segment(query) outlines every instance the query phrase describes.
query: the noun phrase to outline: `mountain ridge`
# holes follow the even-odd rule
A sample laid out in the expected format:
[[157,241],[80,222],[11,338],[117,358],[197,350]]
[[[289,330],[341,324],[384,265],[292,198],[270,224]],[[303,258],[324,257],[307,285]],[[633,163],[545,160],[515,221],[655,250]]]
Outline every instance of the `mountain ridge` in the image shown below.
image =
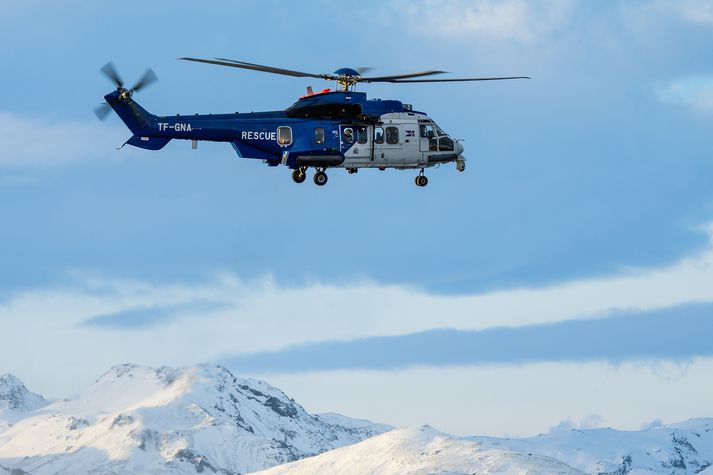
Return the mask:
[[291,461],[354,442],[390,430],[390,426],[338,416],[345,425],[307,413],[302,407],[278,389],[263,381],[239,378],[223,367],[203,365],[178,369],[166,367],[152,368],[128,364],[112,367],[75,399],[54,402],[30,412],[23,418],[0,432],[0,466],[39,474],[62,473],[176,473],[193,473],[201,471],[229,474],[243,473]]
[[112,367],[75,398],[51,402],[28,390],[16,376],[0,376],[0,399],[6,419],[4,426],[0,416],[0,475],[120,473],[164,474],[214,473],[224,475],[259,473],[266,475],[298,475],[316,473],[402,475],[495,473],[568,475],[587,473],[602,475],[653,474],[713,474],[713,418],[701,418],[635,431],[622,431],[609,428],[562,431],[525,438],[457,437],[439,431],[427,425],[395,429],[386,425],[333,413],[311,414],[281,390],[263,381],[238,377],[222,366],[199,365],[185,368],[151,367],[126,364]]
[[462,437],[451,436],[429,427],[397,429],[355,444],[254,473],[261,475],[305,475],[315,473],[324,473],[358,475],[423,475],[435,473],[466,474],[512,473],[517,474],[577,474],[616,475],[669,474],[674,475],[713,474],[713,418],[698,418],[658,427],[632,431],[622,431],[609,428],[591,429],[577,429],[525,438],[500,438],[480,436]]
[[21,380],[15,376],[10,374],[4,374],[0,376],[0,429],[13,424],[18,420],[22,419],[26,413],[33,411],[50,403],[40,395],[29,391]]

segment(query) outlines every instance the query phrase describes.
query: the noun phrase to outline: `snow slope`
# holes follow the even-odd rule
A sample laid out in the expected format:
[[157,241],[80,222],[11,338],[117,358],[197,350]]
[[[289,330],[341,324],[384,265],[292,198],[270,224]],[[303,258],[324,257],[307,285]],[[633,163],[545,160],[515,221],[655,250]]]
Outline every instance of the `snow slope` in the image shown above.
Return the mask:
[[262,475],[362,474],[376,475],[479,474],[501,473],[517,475],[558,474],[582,474],[576,470],[553,458],[513,451],[509,449],[483,447],[481,443],[472,440],[450,436],[427,426],[417,428],[399,429],[371,438],[358,444],[333,450],[320,455],[258,472]]
[[18,420],[24,417],[27,413],[40,408],[49,403],[41,396],[29,391],[19,379],[10,374],[0,375],[0,431],[6,429],[9,425],[13,424]]
[[204,473],[236,474],[265,469],[264,475],[297,475],[317,473],[370,474],[563,474],[586,473],[603,475],[682,474],[713,475],[713,419],[698,419],[640,431],[619,431],[611,429],[574,430],[521,439],[478,437],[452,437],[427,426],[389,431],[391,427],[334,414],[311,415],[281,391],[262,381],[238,378],[222,367],[203,366],[181,369],[121,365],[111,369],[75,399],[50,403],[28,390],[17,378],[7,375],[0,377],[0,475],[45,474],[121,474]]
[[314,473],[357,474],[471,474],[506,473],[510,474],[583,473],[603,475],[686,474],[713,475],[713,419],[695,419],[681,423],[638,431],[619,431],[611,429],[576,430],[521,439],[506,439],[483,437],[456,438],[427,427],[396,430],[367,440],[358,444],[337,449],[320,455],[270,469],[260,473],[264,475],[302,475]]
[[35,474],[72,473],[192,473],[201,472],[231,474],[254,471],[357,442],[390,429],[386,426],[335,415],[313,416],[279,390],[261,381],[237,378],[223,367],[200,366],[184,369],[161,368],[155,369],[130,365],[113,367],[76,399],[56,402],[26,413],[24,418],[0,432],[0,472],[10,467]]
[[498,439],[473,436],[472,440],[497,448],[505,448],[536,453],[556,458],[587,473],[606,474],[648,473],[683,474],[705,473],[713,467],[713,419],[693,419],[682,423],[674,424],[638,431],[621,431],[610,429],[572,430],[567,432],[543,435],[522,439]]

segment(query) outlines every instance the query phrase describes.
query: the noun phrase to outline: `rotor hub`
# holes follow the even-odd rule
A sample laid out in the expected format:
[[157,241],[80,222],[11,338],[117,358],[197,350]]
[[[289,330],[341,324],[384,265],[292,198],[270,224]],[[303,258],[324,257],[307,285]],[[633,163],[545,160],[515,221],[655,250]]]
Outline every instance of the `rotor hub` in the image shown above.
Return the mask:
[[357,70],[350,68],[340,68],[333,73],[336,77],[336,81],[339,86],[343,87],[346,92],[351,88],[358,82],[361,75]]
[[332,73],[338,76],[360,76],[360,73],[354,69],[350,68],[341,68]]

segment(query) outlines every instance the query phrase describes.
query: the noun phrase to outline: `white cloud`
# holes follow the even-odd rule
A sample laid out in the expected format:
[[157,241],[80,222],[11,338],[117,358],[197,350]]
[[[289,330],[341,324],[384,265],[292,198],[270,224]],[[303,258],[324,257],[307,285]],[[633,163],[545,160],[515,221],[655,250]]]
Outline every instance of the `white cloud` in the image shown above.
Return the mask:
[[577,423],[568,417],[549,429],[548,433],[556,433],[567,432],[576,429],[592,429],[602,427],[603,420],[601,416],[594,414],[590,414],[582,419]]
[[524,43],[531,43],[551,34],[563,25],[568,18],[574,2],[569,0],[534,1],[516,0],[451,0],[447,1],[427,0],[401,0],[392,2],[389,6],[387,16],[405,15],[409,24],[424,34],[448,37],[470,37],[498,41],[514,41]]
[[[712,245],[706,251],[663,268],[628,270],[614,276],[568,282],[543,288],[510,289],[482,294],[457,296],[437,295],[401,285],[381,285],[367,280],[346,285],[314,283],[299,287],[278,286],[271,278],[248,283],[229,273],[218,275],[211,281],[196,285],[185,284],[159,285],[139,281],[113,280],[79,275],[73,283],[57,288],[27,290],[13,295],[0,306],[0,327],[4,341],[0,347],[0,372],[15,372],[22,376],[43,374],[42,384],[60,391],[68,391],[114,364],[129,361],[145,364],[187,364],[214,359],[227,354],[274,350],[302,342],[404,334],[438,328],[472,330],[498,326],[514,326],[592,317],[616,310],[652,310],[694,302],[713,302],[713,249]],[[81,325],[90,317],[140,309],[160,308],[167,306],[179,309],[175,318],[164,315],[160,325],[121,329]],[[220,303],[211,308],[205,303]]]
[[123,143],[131,135],[127,130],[94,121],[78,122],[60,122],[41,118],[20,116],[12,113],[0,112],[0,151],[0,168],[39,167],[65,165],[73,162],[91,160],[105,160],[111,157],[118,157],[115,148]]
[[661,102],[690,107],[700,110],[713,110],[713,75],[706,76],[693,76],[678,78],[666,84],[656,87],[655,91],[658,97]]
[[674,12],[679,15],[684,19],[691,22],[707,25],[713,25],[713,1],[709,0],[661,0],[655,2],[660,10]]
[[686,374],[674,382],[662,378],[646,364],[630,363],[614,366],[599,362],[579,363],[542,363],[512,366],[497,366],[414,368],[397,371],[337,371],[284,375],[264,375],[269,381],[282,389],[312,412],[331,411],[366,418],[399,426],[430,424],[441,430],[458,435],[524,436],[547,432],[558,421],[572,421],[572,427],[612,427],[625,430],[636,430],[654,419],[672,424],[690,418],[711,416],[713,358],[696,358],[687,367]]
[[663,426],[664,424],[661,418],[657,418],[653,420],[642,424],[641,428],[642,430],[659,428]]

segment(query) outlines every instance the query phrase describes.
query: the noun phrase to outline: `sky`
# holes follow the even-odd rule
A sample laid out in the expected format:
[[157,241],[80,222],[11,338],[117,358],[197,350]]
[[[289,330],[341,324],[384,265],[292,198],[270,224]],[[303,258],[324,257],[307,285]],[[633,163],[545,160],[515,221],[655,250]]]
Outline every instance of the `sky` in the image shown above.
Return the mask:
[[[32,389],[54,399],[75,395],[112,365],[129,362],[151,365],[224,364],[240,375],[265,379],[314,412],[332,411],[401,426],[427,423],[457,435],[529,435],[565,427],[640,428],[656,420],[668,422],[713,415],[713,226],[713,1],[450,0],[364,1],[356,8],[325,1],[122,2],[121,6],[75,0],[64,2],[5,0],[0,17],[0,212],[0,373],[15,373]],[[113,87],[98,71],[111,59],[129,85],[151,66],[161,80],[134,97],[154,114],[279,110],[290,106],[308,87],[323,88],[332,84],[177,61],[182,56],[223,57],[319,73],[368,65],[379,75],[441,68],[455,76],[532,76],[531,81],[363,86],[370,97],[401,100],[427,113],[453,137],[463,139],[468,165],[464,174],[449,166],[428,170],[429,187],[415,188],[411,171],[330,171],[326,187],[293,184],[288,170],[237,157],[229,145],[173,141],[158,153],[121,146],[131,135],[116,116],[99,123],[92,111]]]

